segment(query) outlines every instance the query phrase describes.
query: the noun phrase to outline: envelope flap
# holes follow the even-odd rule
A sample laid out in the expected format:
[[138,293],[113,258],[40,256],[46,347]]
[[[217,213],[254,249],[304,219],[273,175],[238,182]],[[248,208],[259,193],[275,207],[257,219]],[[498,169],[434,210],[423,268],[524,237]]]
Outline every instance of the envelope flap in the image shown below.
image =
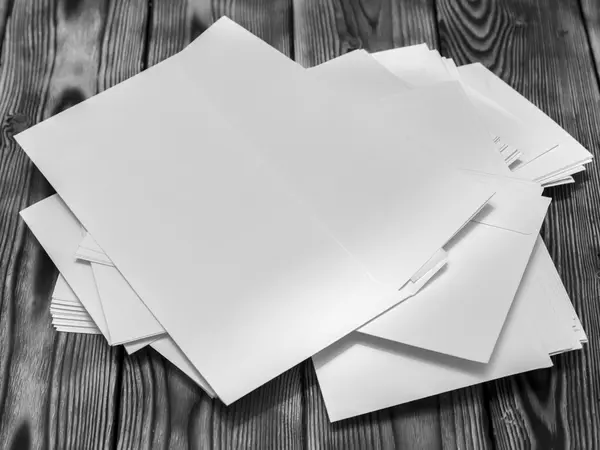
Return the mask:
[[543,189],[539,184],[515,178],[494,176],[480,173],[472,173],[473,176],[496,191],[496,193],[484,208],[473,220],[476,222],[509,230],[524,234],[536,233],[545,216],[545,209],[539,200]]

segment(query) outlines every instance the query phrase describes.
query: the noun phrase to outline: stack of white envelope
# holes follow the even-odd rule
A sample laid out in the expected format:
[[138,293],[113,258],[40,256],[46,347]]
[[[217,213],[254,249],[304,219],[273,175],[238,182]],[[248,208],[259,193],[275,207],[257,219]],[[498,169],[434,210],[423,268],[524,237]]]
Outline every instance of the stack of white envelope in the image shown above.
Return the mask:
[[57,331],[103,334],[111,346],[123,344],[129,354],[150,345],[212,395],[228,405],[311,356],[330,418],[334,421],[493,379],[553,365],[548,355],[581,348],[586,336],[539,234],[550,200],[541,195],[544,186],[568,183],[593,157],[551,119],[479,64],[460,67],[422,45],[372,54],[357,50],[307,71],[231,21],[224,17],[178,54],[132,78],[17,135],[17,141],[58,193],[26,209],[20,214],[60,271],[50,308]]

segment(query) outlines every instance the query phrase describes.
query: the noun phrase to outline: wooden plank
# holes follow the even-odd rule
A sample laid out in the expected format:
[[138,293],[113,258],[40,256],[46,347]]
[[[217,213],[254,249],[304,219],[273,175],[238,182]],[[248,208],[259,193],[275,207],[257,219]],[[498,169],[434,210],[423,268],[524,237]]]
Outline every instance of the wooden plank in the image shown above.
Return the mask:
[[199,0],[175,0],[171,2],[160,0],[152,3],[152,13],[149,37],[148,62],[149,66],[164,59],[180,50],[222,16],[226,15],[287,55],[292,55],[292,0],[226,0],[217,1]]
[[494,449],[488,427],[488,411],[482,386],[474,386],[440,395],[440,418],[443,449],[462,449]]
[[[401,406],[334,425],[328,423],[318,386],[314,383],[308,383],[307,402],[307,437],[310,448],[316,448],[324,442],[340,448],[351,446],[359,448],[377,443],[383,448],[391,448],[394,444],[402,448],[447,448],[489,448],[490,442],[486,425],[487,418],[481,389],[460,390],[454,393]],[[413,0],[407,1],[361,1],[357,0],[337,1],[312,0],[294,2],[294,34],[295,56],[307,68],[357,48],[375,51],[425,42],[432,48],[437,48],[436,15],[433,2]]]
[[[598,341],[600,308],[597,303],[600,287],[598,275],[598,190],[598,165],[592,164],[584,175],[577,177],[577,185],[548,191],[554,200],[547,218],[543,235],[568,291],[590,337],[590,343],[585,350],[556,358],[557,368],[486,385],[490,401],[491,418],[497,448],[591,448],[600,442],[597,398],[600,386]],[[462,63],[481,61],[539,106],[596,155],[598,151],[597,137],[600,130],[600,115],[597,107],[600,97],[579,6],[575,0],[561,1],[526,0],[499,2],[488,0],[478,2],[438,0],[441,44],[444,53]]]
[[579,0],[590,46],[593,56],[595,64],[596,75],[600,81],[600,6],[597,1],[591,0]]
[[[119,421],[120,437],[117,448],[128,449],[161,447],[173,449],[194,448],[301,448],[303,441],[301,367],[295,368],[229,407],[224,407],[220,401],[211,399],[187,377],[150,348],[125,359],[123,367],[122,398]],[[151,66],[180,50],[221,16],[226,15],[255,33],[287,55],[292,54],[291,4],[288,0],[218,1],[189,1],[156,0],[152,2],[149,26],[149,37],[146,64]]]
[[372,51],[376,51],[425,42],[432,48],[437,48],[437,41],[435,17],[432,0],[411,0],[407,1],[377,0],[339,0],[295,0],[294,5],[294,39],[295,59],[307,68],[313,66],[355,49],[362,48]]
[[0,280],[3,287],[0,320],[0,381],[0,448],[105,448],[115,437],[114,423],[118,354],[107,347],[100,337],[59,335],[52,329],[49,311],[50,294],[57,274],[54,266],[18,217],[18,210],[52,193],[49,187],[14,141],[13,135],[44,118],[67,108],[95,92],[99,45],[103,30],[106,3],[84,0],[78,2],[29,1],[15,2],[10,12],[0,74],[0,113],[4,124],[0,152]]
[[7,22],[9,18],[12,13],[13,5],[13,0],[0,0],[0,56],[1,54],[1,50],[3,47],[4,40],[6,33],[6,28]]

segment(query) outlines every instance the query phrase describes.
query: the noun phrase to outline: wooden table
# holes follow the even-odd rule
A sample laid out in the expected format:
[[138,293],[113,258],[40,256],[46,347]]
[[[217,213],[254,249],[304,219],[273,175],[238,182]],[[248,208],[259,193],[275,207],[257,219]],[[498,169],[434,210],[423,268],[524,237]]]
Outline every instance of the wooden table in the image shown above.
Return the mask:
[[175,448],[327,449],[408,448],[422,449],[593,448],[600,446],[600,350],[598,346],[600,306],[600,218],[599,163],[589,165],[586,173],[576,176],[578,184],[549,190],[554,200],[543,229],[543,236],[591,340],[584,351],[554,358],[557,367],[453,392],[330,425],[311,363],[306,361],[230,407],[210,399],[174,367],[151,350],[128,357],[121,348],[109,348],[102,337],[60,334],[52,328],[49,310],[50,294],[58,272],[19,218],[18,211],[51,193],[51,188],[12,139],[15,133],[123,80],[177,52],[221,15],[228,15],[307,67],[357,48],[377,50],[424,42],[462,64],[479,60],[532,100],[596,155],[599,151],[600,115],[599,71],[600,57],[600,4],[595,0],[189,0],[0,0],[0,119],[0,287],[0,449]]

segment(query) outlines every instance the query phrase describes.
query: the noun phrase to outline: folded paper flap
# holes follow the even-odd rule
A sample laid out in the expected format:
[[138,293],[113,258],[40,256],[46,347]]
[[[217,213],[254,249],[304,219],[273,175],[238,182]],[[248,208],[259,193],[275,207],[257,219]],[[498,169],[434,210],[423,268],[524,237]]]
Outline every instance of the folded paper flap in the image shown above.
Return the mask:
[[472,172],[467,172],[482,183],[494,189],[496,193],[483,209],[473,220],[480,223],[513,231],[523,234],[536,233],[545,216],[543,211],[546,206],[544,201],[540,202],[540,197],[543,189],[539,184],[515,178],[501,177]]
[[102,249],[88,232],[87,231],[79,246],[80,247],[86,248],[93,251],[104,254],[104,252]]

